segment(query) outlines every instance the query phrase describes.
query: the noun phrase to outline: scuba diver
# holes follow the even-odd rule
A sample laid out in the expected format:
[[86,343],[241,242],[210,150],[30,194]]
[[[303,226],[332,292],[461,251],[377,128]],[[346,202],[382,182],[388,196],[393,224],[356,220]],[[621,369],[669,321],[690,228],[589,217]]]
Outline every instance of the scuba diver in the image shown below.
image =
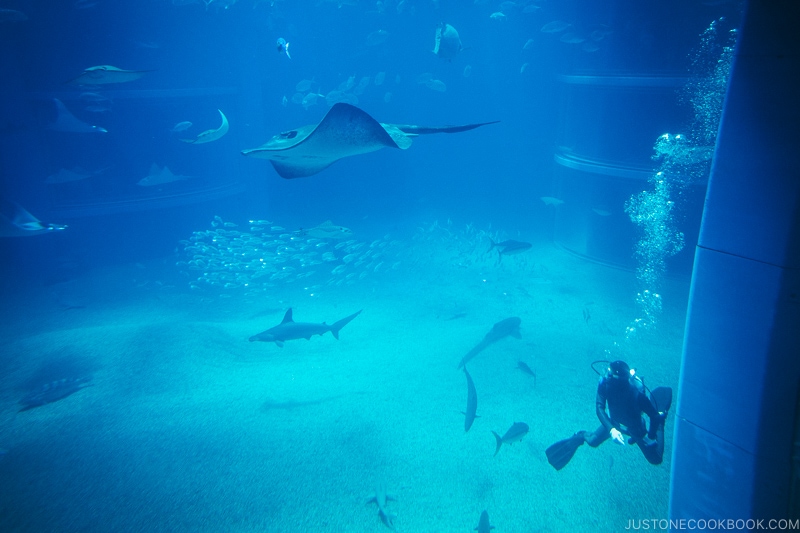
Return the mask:
[[[548,462],[559,471],[570,461],[577,449],[586,442],[592,447],[597,447],[610,438],[619,444],[627,443],[638,445],[648,462],[655,465],[662,464],[664,448],[664,424],[672,399],[672,389],[667,387],[659,387],[650,392],[625,361],[615,361],[608,364],[605,374],[601,376],[596,395],[596,412],[601,424],[594,432],[580,431],[569,438],[551,445],[546,451]],[[642,413],[647,414],[650,421],[649,430],[646,426]],[[607,361],[594,361],[592,365],[593,370],[596,363],[607,363]]]

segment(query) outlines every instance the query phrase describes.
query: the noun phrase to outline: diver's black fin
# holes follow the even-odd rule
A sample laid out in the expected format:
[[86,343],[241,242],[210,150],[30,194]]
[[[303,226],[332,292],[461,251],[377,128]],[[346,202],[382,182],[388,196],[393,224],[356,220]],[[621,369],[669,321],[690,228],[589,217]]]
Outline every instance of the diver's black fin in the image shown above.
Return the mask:
[[657,411],[666,414],[671,407],[673,395],[672,387],[658,387],[651,391],[651,399]]
[[579,447],[585,442],[584,437],[585,432],[581,431],[576,433],[571,437],[558,442],[552,445],[546,449],[546,454],[549,462],[556,470],[560,470],[567,465],[572,458]]

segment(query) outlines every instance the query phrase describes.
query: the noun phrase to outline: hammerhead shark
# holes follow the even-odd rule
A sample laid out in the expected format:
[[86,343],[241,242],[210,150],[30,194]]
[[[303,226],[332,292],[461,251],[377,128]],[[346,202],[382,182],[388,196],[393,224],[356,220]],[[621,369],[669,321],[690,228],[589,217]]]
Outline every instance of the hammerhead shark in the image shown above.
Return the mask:
[[327,332],[330,331],[337,340],[339,339],[339,331],[346,325],[361,313],[361,310],[336,322],[329,326],[324,322],[320,324],[312,323],[294,322],[292,318],[292,309],[289,308],[280,324],[249,338],[251,342],[255,341],[274,342],[278,347],[283,347],[285,341],[304,338],[310,340],[312,335],[322,335]]
[[384,524],[391,529],[394,529],[394,524],[393,522],[397,515],[394,513],[387,511],[386,506],[387,501],[396,500],[394,496],[387,493],[385,485],[382,483],[377,486],[375,493],[367,500],[367,503],[376,503],[379,513],[379,517]]
[[473,348],[463,357],[458,366],[459,370],[470,360],[487,347],[497,341],[509,336],[521,339],[521,335],[519,329],[521,321],[520,317],[510,317],[495,324],[489,332],[485,335],[484,339]]

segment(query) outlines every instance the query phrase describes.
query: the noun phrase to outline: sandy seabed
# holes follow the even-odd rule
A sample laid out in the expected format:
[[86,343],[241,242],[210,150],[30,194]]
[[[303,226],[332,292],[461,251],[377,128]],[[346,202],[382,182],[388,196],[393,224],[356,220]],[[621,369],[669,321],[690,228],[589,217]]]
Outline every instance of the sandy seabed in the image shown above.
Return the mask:
[[[626,337],[626,329],[637,315],[634,274],[583,261],[551,246],[541,246],[524,259],[511,257],[492,268],[410,267],[348,287],[323,288],[312,296],[294,286],[261,297],[197,294],[184,286],[155,283],[160,265],[141,265],[93,272],[69,283],[74,306],[48,286],[8,286],[2,321],[0,387],[0,493],[0,532],[74,532],[149,531],[192,532],[388,532],[368,496],[382,483],[396,499],[388,503],[398,532],[469,532],[475,528],[485,508],[497,532],[621,531],[632,520],[667,517],[672,421],[667,422],[665,463],[651,467],[636,446],[581,447],[567,468],[556,472],[547,462],[544,449],[578,430],[598,427],[593,405],[597,377],[589,366],[594,359],[622,358],[641,371],[648,386],[677,385],[688,281],[671,281],[664,290],[666,308],[656,328]],[[293,307],[295,321],[331,323],[362,308],[364,312],[342,330],[338,341],[329,335],[277,345],[247,341],[248,337],[278,323],[287,307]],[[522,317],[522,340],[503,338],[467,364],[477,389],[479,418],[465,434],[466,380],[456,363],[499,321],[510,316]],[[51,380],[91,375],[92,385],[56,402],[22,412],[18,401],[30,390]],[[502,434],[515,422],[527,422],[531,431],[521,442],[503,446],[495,457],[492,430]],[[516,369],[519,360],[536,369],[536,380]]]

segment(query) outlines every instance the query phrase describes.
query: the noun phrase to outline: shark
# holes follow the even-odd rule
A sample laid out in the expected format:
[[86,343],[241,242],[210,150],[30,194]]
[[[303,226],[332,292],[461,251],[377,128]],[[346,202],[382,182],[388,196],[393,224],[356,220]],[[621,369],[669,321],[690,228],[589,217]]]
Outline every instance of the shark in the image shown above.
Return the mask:
[[292,317],[292,310],[290,307],[286,312],[283,319],[280,324],[250,337],[249,341],[273,342],[279,347],[283,347],[284,343],[289,340],[303,339],[310,340],[311,336],[316,335],[322,335],[330,331],[337,340],[339,339],[339,331],[362,312],[361,310],[338,321],[330,325],[324,322],[319,324],[313,323],[295,322]]
[[468,352],[461,360],[457,368],[462,368],[469,361],[490,345],[508,336],[511,336],[518,339],[522,339],[519,329],[521,322],[520,317],[509,317],[495,324],[489,332],[485,335],[484,339]]
[[488,252],[496,248],[497,248],[500,259],[505,255],[515,255],[526,251],[532,248],[532,244],[528,242],[512,240],[503,241],[498,243],[490,239],[491,244]]
[[100,65],[87,68],[79,75],[65,83],[72,85],[99,85],[128,82],[136,80],[140,78],[150,71],[144,70],[125,70],[109,65]]
[[489,517],[487,511],[483,510],[480,516],[478,526],[473,529],[479,533],[490,533],[490,529],[491,530],[496,528],[490,524]]
[[467,382],[467,402],[466,411],[464,412],[465,418],[465,432],[468,432],[477,416],[476,414],[477,406],[477,392],[473,381],[465,366],[464,365],[463,370],[465,374]]
[[386,505],[387,501],[394,501],[397,499],[386,492],[386,488],[384,484],[380,483],[373,494],[368,499],[366,503],[376,503],[379,513],[379,517],[384,524],[391,529],[394,529],[394,525],[393,521],[397,515],[386,510]]

